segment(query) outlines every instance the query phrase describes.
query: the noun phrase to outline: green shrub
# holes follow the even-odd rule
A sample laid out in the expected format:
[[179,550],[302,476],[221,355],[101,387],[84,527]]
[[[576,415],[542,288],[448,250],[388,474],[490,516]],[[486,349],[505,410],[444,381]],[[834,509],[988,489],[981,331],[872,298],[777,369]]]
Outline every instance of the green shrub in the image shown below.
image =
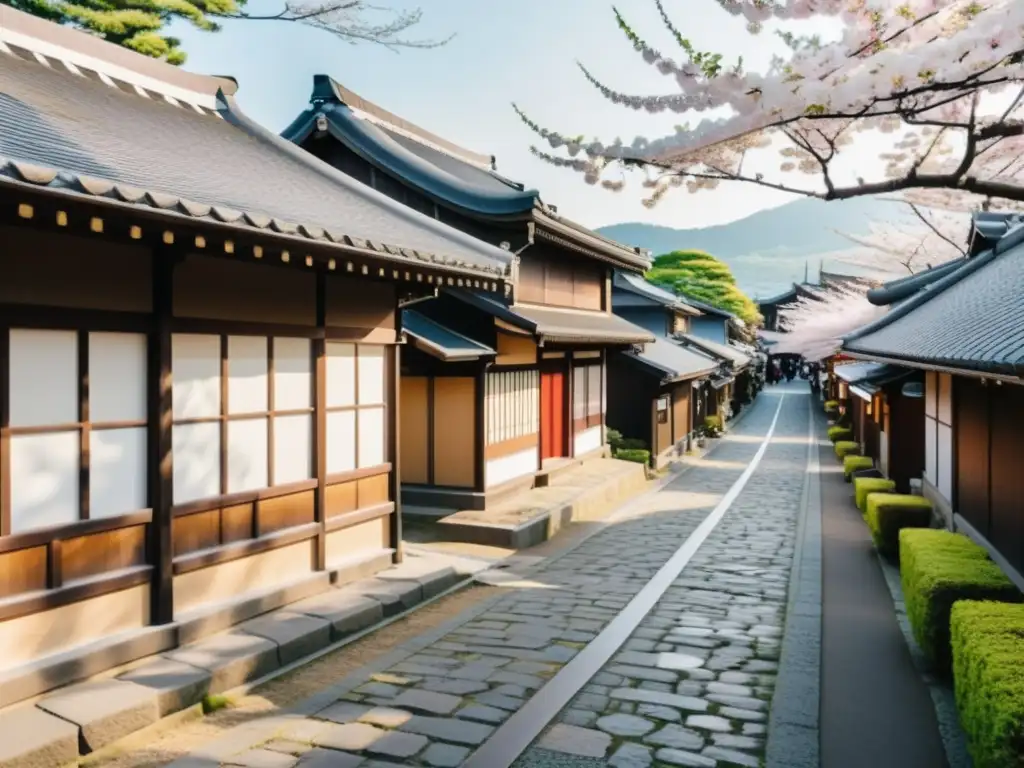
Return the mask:
[[852,430],[846,427],[840,426],[833,426],[828,428],[827,433],[828,438],[834,443],[841,440],[850,440],[852,437]]
[[834,448],[836,455],[841,459],[848,455],[858,455],[860,452],[860,444],[854,441],[839,441],[835,443]]
[[710,416],[706,416],[704,422],[705,426],[712,430],[721,431],[722,429],[722,420],[720,415],[711,415]]
[[985,550],[963,535],[941,530],[905,528],[899,532],[900,571],[906,609],[916,639],[929,662],[940,672],[949,672],[950,650],[949,620],[951,607],[957,600],[994,600],[1004,602],[1019,602],[1023,596],[988,556]]
[[839,407],[839,402],[836,400],[829,400],[824,402],[824,409],[826,413],[838,411]]
[[1024,657],[1024,606],[990,602],[960,601],[953,606],[951,614],[951,639],[955,693],[960,722],[963,727],[975,768],[1008,768],[1024,765],[1024,673],[1021,669],[1021,661]]
[[[865,477],[858,477],[853,479],[855,502],[856,506],[862,513],[866,513],[866,502],[869,494],[880,492],[888,493],[895,491],[895,482],[885,478]],[[846,457],[845,461],[852,457]]]
[[850,482],[852,477],[853,472],[864,469],[871,469],[874,465],[873,461],[870,457],[848,454],[843,459],[844,478],[846,482]]
[[[932,503],[923,497],[915,495],[866,491],[864,507],[865,518],[875,546],[882,555],[890,559],[898,559],[899,551],[900,530],[907,528],[929,528],[932,516]],[[858,478],[856,482],[860,484],[871,478]],[[858,495],[860,495],[860,485],[858,485]]]
[[615,454],[615,458],[626,461],[629,461],[649,465],[651,459],[651,455],[650,451],[642,449],[621,449]]
[[619,450],[647,450],[648,446],[646,442],[640,439],[634,438],[625,438],[620,441]]
[[615,429],[607,428],[606,431],[606,440],[613,454],[622,446],[623,437],[621,432]]

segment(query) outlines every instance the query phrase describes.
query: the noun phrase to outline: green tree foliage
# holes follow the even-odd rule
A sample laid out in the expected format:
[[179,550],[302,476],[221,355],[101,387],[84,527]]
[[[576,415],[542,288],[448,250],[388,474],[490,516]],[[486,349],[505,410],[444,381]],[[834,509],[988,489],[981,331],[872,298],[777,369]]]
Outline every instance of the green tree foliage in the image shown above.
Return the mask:
[[[292,22],[310,26],[333,35],[349,43],[370,42],[390,48],[432,48],[445,44],[450,38],[439,40],[406,39],[403,34],[422,20],[422,10],[398,11],[371,5],[361,0],[329,0],[325,2],[286,2],[280,11],[267,15],[254,15],[245,10],[246,0],[0,0],[0,5],[5,5],[57,23],[76,27],[139,53],[179,65],[187,59],[179,39],[165,34],[163,29],[174,20],[187,20],[201,30],[216,32],[224,20]],[[386,13],[386,18],[374,18],[374,14]]]
[[761,320],[757,305],[736,286],[735,278],[727,265],[706,252],[694,250],[678,250],[656,257],[647,277],[650,281],[671,290],[684,298],[688,296],[692,298],[732,313],[750,325],[757,325]]

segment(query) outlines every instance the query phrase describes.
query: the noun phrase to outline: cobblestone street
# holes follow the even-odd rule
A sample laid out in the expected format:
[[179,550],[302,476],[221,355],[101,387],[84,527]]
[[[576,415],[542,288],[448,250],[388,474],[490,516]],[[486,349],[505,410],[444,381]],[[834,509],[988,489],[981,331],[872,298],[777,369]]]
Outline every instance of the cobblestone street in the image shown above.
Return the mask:
[[511,576],[498,597],[471,608],[435,632],[415,639],[344,681],[324,680],[324,690],[301,704],[293,713],[250,722],[174,764],[179,766],[230,765],[259,767],[420,765],[459,766],[515,713],[535,705],[530,700],[615,619],[720,502],[754,458],[778,411],[774,435],[755,472],[700,548],[640,624],[515,765],[525,767],[555,765],[610,765],[628,768],[656,765],[709,766],[759,766],[764,750],[768,710],[776,677],[790,569],[807,459],[808,405],[805,389],[768,391],[711,455],[655,491],[639,498],[622,518],[563,555],[544,562],[517,580]]

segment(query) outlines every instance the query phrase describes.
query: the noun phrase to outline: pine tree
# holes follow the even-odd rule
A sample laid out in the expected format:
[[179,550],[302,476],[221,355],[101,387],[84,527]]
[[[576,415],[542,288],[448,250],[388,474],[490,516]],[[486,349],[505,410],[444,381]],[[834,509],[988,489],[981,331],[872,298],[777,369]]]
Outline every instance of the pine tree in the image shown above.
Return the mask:
[[[422,10],[398,11],[368,5],[362,0],[335,0],[322,3],[287,2],[280,12],[268,15],[253,15],[245,11],[245,0],[74,0],[0,0],[0,4],[61,24],[76,27],[134,51],[178,65],[184,63],[186,56],[179,39],[162,33],[165,26],[178,19],[188,20],[199,29],[212,32],[219,31],[222,20],[274,21],[299,23],[327,32],[349,43],[370,42],[390,48],[431,48],[443,45],[451,39],[406,39],[403,34],[422,20]],[[376,23],[370,16],[383,11],[389,17]]]

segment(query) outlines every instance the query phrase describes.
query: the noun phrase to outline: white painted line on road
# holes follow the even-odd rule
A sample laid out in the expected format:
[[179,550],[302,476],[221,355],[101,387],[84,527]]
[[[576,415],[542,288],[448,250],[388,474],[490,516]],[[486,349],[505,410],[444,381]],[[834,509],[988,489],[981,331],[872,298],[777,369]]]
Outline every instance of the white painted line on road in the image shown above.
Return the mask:
[[518,711],[514,714],[463,764],[461,768],[509,768],[588,681],[610,660],[674,582],[735,501],[757,468],[773,437],[785,397],[781,395],[768,431],[751,461],[715,507],[655,575],[597,637],[592,641],[550,680]]

